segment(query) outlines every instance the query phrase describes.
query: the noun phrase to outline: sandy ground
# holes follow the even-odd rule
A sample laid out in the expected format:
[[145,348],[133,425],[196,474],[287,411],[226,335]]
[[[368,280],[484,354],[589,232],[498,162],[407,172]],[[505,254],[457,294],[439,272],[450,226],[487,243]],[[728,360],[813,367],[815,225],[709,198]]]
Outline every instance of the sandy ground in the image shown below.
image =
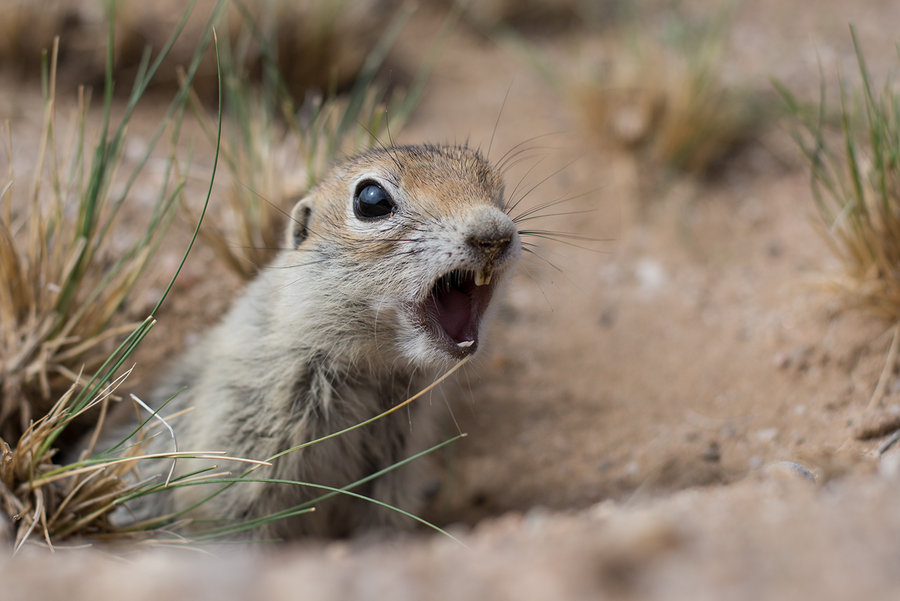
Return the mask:
[[[525,203],[575,197],[560,210],[579,213],[546,219],[539,227],[594,238],[578,247],[547,243],[523,264],[491,324],[491,340],[477,364],[435,399],[449,406],[448,433],[458,427],[469,436],[438,458],[445,474],[427,517],[449,526],[465,545],[438,536],[420,535],[384,542],[358,541],[250,551],[215,550],[212,558],[182,551],[126,551],[124,561],[97,551],[68,551],[51,558],[35,550],[0,564],[6,598],[107,598],[124,591],[130,598],[361,598],[589,599],[605,595],[647,599],[894,598],[900,574],[899,454],[875,452],[884,439],[856,440],[861,425],[888,421],[900,413],[900,383],[890,365],[886,394],[877,407],[866,409],[891,345],[890,324],[864,313],[846,311],[816,283],[839,267],[815,229],[808,177],[783,123],[775,126],[708,183],[677,179],[646,193],[647,168],[606,141],[588,136],[571,106],[510,47],[461,26],[446,47],[420,108],[400,141],[468,141],[486,148],[493,134],[492,158],[529,139],[539,163],[509,172],[509,184],[544,181]],[[807,95],[815,94],[820,60],[826,74],[854,71],[847,23],[854,22],[875,73],[896,67],[892,23],[900,22],[900,5],[886,1],[785,3],[763,0],[740,7],[731,34],[730,77],[769,93],[772,75]],[[157,329],[148,364],[184,344],[178,332],[212,320],[228,296],[202,283],[206,259],[200,252]],[[411,62],[439,25],[425,13],[412,22],[395,60]],[[557,35],[537,42],[559,60],[587,60],[579,40]],[[0,103],[4,111],[26,111],[20,98],[6,97]]]

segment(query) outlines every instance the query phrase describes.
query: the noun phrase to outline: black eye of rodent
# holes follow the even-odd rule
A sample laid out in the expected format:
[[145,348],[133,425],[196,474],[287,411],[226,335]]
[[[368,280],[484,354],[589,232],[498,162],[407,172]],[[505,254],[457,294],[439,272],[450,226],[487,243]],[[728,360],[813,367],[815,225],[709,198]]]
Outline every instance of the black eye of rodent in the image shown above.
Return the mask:
[[354,210],[357,217],[369,219],[382,218],[390,215],[394,209],[394,204],[391,198],[388,194],[380,185],[370,182],[362,184],[359,188],[354,198]]

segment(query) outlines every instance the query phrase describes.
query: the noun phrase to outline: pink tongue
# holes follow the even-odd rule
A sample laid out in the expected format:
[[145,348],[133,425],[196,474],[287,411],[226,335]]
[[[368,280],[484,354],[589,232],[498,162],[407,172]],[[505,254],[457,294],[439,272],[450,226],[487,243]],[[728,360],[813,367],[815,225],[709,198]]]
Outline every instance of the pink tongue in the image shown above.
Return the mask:
[[438,321],[447,334],[457,343],[473,339],[470,329],[471,329],[472,307],[471,300],[468,295],[453,288],[437,296],[436,301]]

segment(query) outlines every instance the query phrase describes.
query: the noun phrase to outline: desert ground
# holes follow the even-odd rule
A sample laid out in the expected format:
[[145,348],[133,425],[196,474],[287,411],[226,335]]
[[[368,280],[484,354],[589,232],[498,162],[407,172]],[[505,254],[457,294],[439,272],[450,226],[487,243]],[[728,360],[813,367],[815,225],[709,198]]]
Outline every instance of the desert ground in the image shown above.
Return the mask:
[[[900,416],[900,380],[888,360],[893,322],[848,304],[825,283],[841,269],[817,221],[806,164],[791,138],[789,118],[774,119],[708,176],[659,176],[655,168],[593,127],[565,89],[551,84],[514,39],[462,22],[455,27],[439,57],[421,102],[395,142],[467,141],[498,157],[521,142],[532,145],[535,159],[508,172],[508,187],[537,185],[524,204],[566,199],[538,227],[581,236],[570,244],[541,240],[536,256],[527,256],[502,298],[479,359],[428,401],[447,406],[446,432],[468,435],[435,457],[441,485],[424,515],[460,540],[424,531],[387,538],[204,549],[59,548],[53,555],[36,544],[0,561],[3,599],[209,598],[434,599],[776,599],[894,599],[900,579],[900,449],[881,449]],[[816,99],[821,74],[832,87],[839,72],[853,82],[855,62],[847,24],[854,24],[873,74],[882,80],[900,65],[895,47],[900,4],[883,0],[782,2],[762,0],[738,4],[727,31],[726,78],[778,105],[771,79],[782,81],[803,98]],[[200,249],[194,255],[140,355],[133,385],[138,391],[159,376],[161,362],[219,315],[239,286]],[[562,72],[618,59],[604,44],[612,29],[555,28],[544,32],[529,23],[521,35]],[[40,122],[40,86],[18,74],[6,74],[0,86],[0,118],[10,119],[17,150],[35,143]],[[412,67],[442,23],[442,9],[426,4],[411,18],[390,59],[398,72]],[[638,23],[652,32],[674,7],[657,2]],[[135,130],[159,116],[151,105],[139,117]],[[159,259],[168,268],[178,253]],[[870,402],[881,378],[882,395]]]

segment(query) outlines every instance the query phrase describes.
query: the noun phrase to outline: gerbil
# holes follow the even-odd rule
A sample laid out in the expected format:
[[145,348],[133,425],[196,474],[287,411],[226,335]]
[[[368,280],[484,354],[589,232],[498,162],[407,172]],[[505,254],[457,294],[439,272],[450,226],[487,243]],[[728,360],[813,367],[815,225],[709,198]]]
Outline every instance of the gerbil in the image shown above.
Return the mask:
[[[366,152],[340,165],[292,209],[285,249],[250,284],[222,321],[185,355],[154,396],[155,407],[174,395],[163,415],[192,407],[189,413],[172,421],[180,450],[227,451],[230,455],[263,460],[293,446],[359,423],[405,400],[445,369],[479,349],[483,318],[497,287],[505,281],[521,252],[519,234],[505,210],[502,177],[477,151],[463,146],[424,145],[383,148]],[[428,404],[422,402],[354,431],[283,456],[253,475],[340,487],[381,470],[421,449],[429,436]],[[278,521],[252,531],[252,537],[289,539],[304,535],[342,536],[365,530],[399,526],[410,519],[370,503],[340,495],[319,505],[314,513]],[[319,496],[323,491],[294,485],[242,483],[229,488],[192,511],[190,517],[234,523],[264,516]],[[415,512],[419,491],[409,469],[413,465],[384,475],[355,491]],[[209,486],[189,486],[145,498],[156,515],[189,507],[212,492]],[[178,460],[177,474],[202,468],[200,460]],[[171,450],[171,439],[158,435],[151,444],[152,451]],[[246,466],[218,465],[240,474]]]

